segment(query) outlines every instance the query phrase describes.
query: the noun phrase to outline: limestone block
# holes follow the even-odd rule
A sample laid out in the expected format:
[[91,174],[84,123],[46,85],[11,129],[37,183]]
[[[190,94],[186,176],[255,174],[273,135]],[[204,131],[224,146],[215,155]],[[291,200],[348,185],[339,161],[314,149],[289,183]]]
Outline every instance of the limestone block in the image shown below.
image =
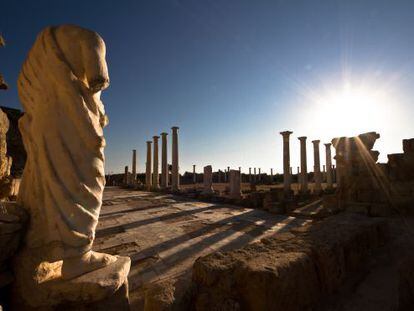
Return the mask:
[[175,300],[174,295],[175,288],[172,280],[163,281],[163,282],[152,284],[145,293],[145,302],[144,311],[167,311],[172,310],[172,306]]
[[240,199],[241,197],[241,178],[240,171],[238,170],[230,170],[230,183],[229,190],[230,198],[235,199]]
[[4,199],[8,197],[10,193],[11,186],[10,169],[11,171],[12,159],[8,156],[7,149],[7,135],[9,128],[9,121],[7,116],[0,108],[0,199]]
[[213,174],[211,165],[209,165],[204,167],[203,182],[203,194],[212,194],[214,191],[212,187]]
[[225,306],[242,306],[241,310],[282,310],[287,311],[316,310],[327,297],[336,292],[347,282],[356,283],[358,275],[363,272],[371,251],[385,243],[387,236],[387,227],[385,221],[356,215],[342,215],[331,216],[312,226],[299,227],[291,231],[288,237],[283,233],[264,239],[260,242],[248,245],[240,249],[227,252],[219,252],[197,259],[193,267],[193,281],[196,285],[192,296],[193,310],[233,310],[235,309],[221,309]]
[[[16,309],[23,309],[49,307],[58,310],[59,306],[75,304],[79,307],[85,305],[98,302],[111,297],[123,286],[127,286],[131,261],[129,257],[116,256],[117,260],[113,263],[104,267],[90,272],[69,280],[62,279],[61,269],[63,261],[49,262],[42,256],[43,250],[32,250],[24,249],[14,260],[14,265],[20,268],[15,270],[16,279],[14,283],[13,294],[13,304]],[[128,292],[124,296],[128,300]],[[45,261],[39,262],[39,258]]]
[[26,211],[14,202],[0,202],[0,278],[0,288],[13,280],[11,270],[8,266],[8,261],[16,252],[19,246],[25,230],[28,217]]
[[414,153],[414,138],[410,138],[412,139],[404,139],[403,142],[403,149],[404,153]]
[[0,179],[2,179],[10,175],[11,161],[10,157],[7,156],[7,136],[6,136],[9,129],[9,121],[7,116],[0,108]]
[[15,178],[21,178],[23,172],[27,157],[22,138],[18,125],[19,120],[23,116],[23,112],[17,109],[6,107],[0,107],[1,110],[7,115],[9,122],[9,128],[6,136],[7,144],[7,153],[12,159],[12,163],[10,171],[11,175]]

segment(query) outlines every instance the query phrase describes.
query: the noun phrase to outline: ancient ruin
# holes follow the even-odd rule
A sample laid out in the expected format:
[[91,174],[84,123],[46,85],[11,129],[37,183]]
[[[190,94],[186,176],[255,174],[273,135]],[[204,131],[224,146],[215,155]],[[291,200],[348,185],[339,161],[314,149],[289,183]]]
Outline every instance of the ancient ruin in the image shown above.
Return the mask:
[[[340,4],[339,24],[337,6],[283,2],[213,4],[184,2],[111,4],[110,12],[104,3],[48,3],[47,11],[41,0],[31,8],[24,6],[23,18],[8,17],[5,28],[13,49],[2,49],[7,60],[1,68],[0,89],[7,106],[0,105],[0,311],[53,311],[58,310],[233,311],[256,310],[403,311],[414,310],[414,135],[410,122],[410,91],[395,87],[401,79],[410,85],[410,29],[413,5]],[[38,24],[39,11],[44,20],[87,20],[93,31],[74,24],[45,27],[36,38],[27,38]],[[352,57],[337,44],[343,36],[352,48]],[[393,55],[386,64],[376,63],[384,55],[381,50]],[[326,63],[333,53],[342,57]],[[393,50],[381,41],[396,43]],[[388,13],[399,23],[389,23]],[[323,68],[331,70],[324,79]],[[382,38],[374,26],[387,35]],[[13,30],[14,18],[20,26]],[[405,71],[394,68],[402,63]],[[0,35],[0,48],[6,44]]]

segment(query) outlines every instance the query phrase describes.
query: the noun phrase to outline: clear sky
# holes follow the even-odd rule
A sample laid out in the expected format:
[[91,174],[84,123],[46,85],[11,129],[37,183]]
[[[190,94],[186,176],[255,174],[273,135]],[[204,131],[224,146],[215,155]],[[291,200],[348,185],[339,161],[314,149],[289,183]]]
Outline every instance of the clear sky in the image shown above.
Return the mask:
[[139,171],[144,171],[145,141],[175,125],[180,126],[180,171],[190,170],[195,163],[199,172],[204,165],[212,164],[214,169],[241,166],[244,172],[250,167],[261,167],[265,173],[272,167],[280,172],[282,167],[282,138],[279,131],[291,130],[291,162],[295,172],[299,162],[299,136],[308,136],[308,169],[313,167],[312,139],[321,139],[321,163],[325,163],[323,144],[340,135],[348,136],[371,130],[378,131],[382,135],[375,148],[381,152],[380,160],[385,162],[387,153],[402,152],[401,139],[414,137],[414,13],[414,1],[357,1],[313,0],[201,1],[158,0],[138,1],[56,1],[24,1],[12,0],[1,5],[0,30],[8,45],[0,50],[0,69],[11,87],[9,91],[0,93],[0,105],[20,108],[16,87],[16,79],[22,63],[38,32],[48,25],[72,23],[97,31],[106,42],[111,85],[102,95],[110,122],[105,133],[107,140],[107,171],[120,172],[131,162],[131,149],[137,149]]

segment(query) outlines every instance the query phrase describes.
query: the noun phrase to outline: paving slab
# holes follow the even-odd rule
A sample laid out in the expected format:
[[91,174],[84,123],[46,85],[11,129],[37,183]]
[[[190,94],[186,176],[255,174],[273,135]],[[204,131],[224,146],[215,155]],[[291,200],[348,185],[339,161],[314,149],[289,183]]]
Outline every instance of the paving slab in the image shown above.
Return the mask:
[[225,251],[241,247],[247,244],[256,242],[265,237],[303,225],[313,220],[282,215],[276,215],[260,210],[234,206],[218,203],[207,203],[173,195],[131,190],[114,187],[107,187],[104,192],[103,203],[94,246],[95,250],[119,255],[130,256],[132,263],[129,277],[131,302],[133,310],[142,307],[142,300],[143,294],[150,284],[168,279],[190,278],[192,265],[197,258],[216,251]]

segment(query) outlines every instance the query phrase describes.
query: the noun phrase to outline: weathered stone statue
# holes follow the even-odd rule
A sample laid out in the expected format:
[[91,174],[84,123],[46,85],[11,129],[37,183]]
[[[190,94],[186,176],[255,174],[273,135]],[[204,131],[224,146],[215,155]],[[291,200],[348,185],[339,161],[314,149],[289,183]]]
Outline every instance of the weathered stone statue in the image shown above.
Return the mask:
[[[19,96],[26,113],[20,120],[19,124],[27,154],[27,160],[19,192],[18,203],[28,209],[31,217],[23,256],[40,257],[39,265],[32,259],[35,265],[34,277],[39,284],[46,282],[51,279],[70,280],[97,269],[111,265],[116,266],[116,262],[123,261],[121,275],[110,276],[124,279],[115,281],[125,282],[130,264],[129,258],[108,255],[91,251],[101,206],[105,182],[104,165],[104,151],[105,142],[103,130],[108,121],[100,98],[101,92],[109,86],[109,79],[105,55],[105,44],[97,33],[73,25],[64,25],[57,27],[49,27],[41,32],[29,53],[19,76],[18,83]],[[105,278],[105,271],[102,271],[99,277]]]

